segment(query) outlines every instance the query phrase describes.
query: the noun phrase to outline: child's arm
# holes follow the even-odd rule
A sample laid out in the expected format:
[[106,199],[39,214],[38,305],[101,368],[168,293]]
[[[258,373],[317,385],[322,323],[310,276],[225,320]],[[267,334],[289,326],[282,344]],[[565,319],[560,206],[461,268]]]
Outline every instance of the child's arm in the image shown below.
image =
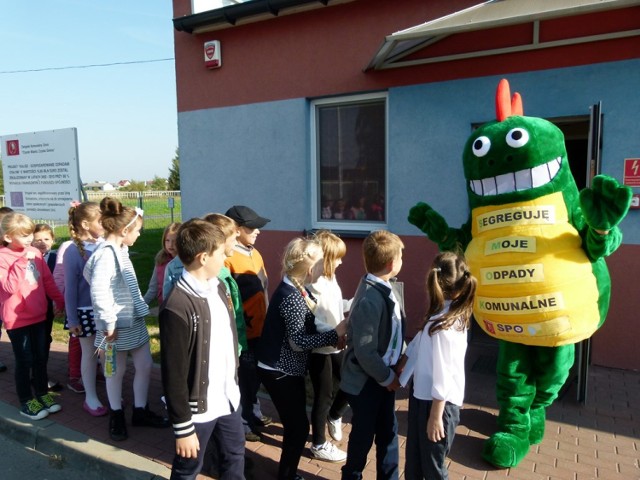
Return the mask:
[[82,275],[83,263],[77,248],[67,248],[65,250],[63,263],[56,266],[56,271],[62,271],[59,277],[63,279],[63,287],[62,291],[65,298],[65,305],[67,321],[71,333],[80,333],[80,321],[78,317],[78,300],[77,295],[79,283],[86,281]]
[[190,331],[187,319],[168,308],[160,310],[159,317],[160,340],[161,346],[161,377],[167,403],[167,409],[173,428],[176,441],[176,452],[180,455],[190,459],[189,454],[197,454],[199,447],[195,433],[195,427],[192,422],[192,416],[189,404],[189,391],[188,384],[190,359],[189,354]]
[[362,297],[354,306],[351,311],[349,318],[352,339],[355,356],[361,368],[378,383],[385,387],[389,386],[397,378],[393,370],[385,364],[381,356],[378,352],[379,326],[383,320],[379,304],[375,305],[370,299]]
[[438,400],[434,398],[432,401],[432,405],[427,424],[427,436],[430,441],[435,443],[445,438],[445,434],[443,422],[443,415],[445,404],[445,400]]
[[[296,347],[300,350],[311,350],[311,349],[325,346],[336,345],[338,341],[338,335],[334,328],[325,332],[313,334],[307,334],[305,327],[305,316],[308,310],[304,301],[299,302],[294,300],[291,295],[280,304],[280,313],[285,322],[286,335],[290,342],[293,343],[292,348]],[[297,296],[296,299],[301,297]]]
[[[116,261],[113,253],[108,247],[94,253],[90,261],[96,256],[94,265],[91,271],[91,276],[86,280],[90,283],[91,299],[97,328],[104,328],[108,333],[110,337],[115,331],[117,316],[116,311],[112,308],[115,303],[115,293],[113,289],[112,281],[116,274]],[[106,341],[113,341],[111,338]]]
[[157,266],[154,266],[151,278],[150,279],[147,291],[143,297],[145,303],[150,304],[153,300],[157,298],[158,292]]
[[38,268],[41,276],[47,297],[53,300],[57,309],[61,311],[64,310],[65,306],[64,298],[57,287],[53,278],[53,276],[47,264],[41,256],[40,256],[37,261]]

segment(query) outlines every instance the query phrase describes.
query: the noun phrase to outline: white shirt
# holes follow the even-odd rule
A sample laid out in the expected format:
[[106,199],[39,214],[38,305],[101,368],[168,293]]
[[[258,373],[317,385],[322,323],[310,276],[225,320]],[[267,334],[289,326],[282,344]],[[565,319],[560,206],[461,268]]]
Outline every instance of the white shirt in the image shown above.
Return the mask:
[[[453,327],[439,331],[432,336],[427,332],[431,324],[430,321],[414,338],[405,351],[408,358],[399,383],[405,385],[413,373],[413,394],[415,398],[423,400],[444,400],[459,406],[463,406],[465,382],[464,362],[467,346],[467,330],[457,330]],[[435,319],[447,312],[451,303],[447,301],[443,312],[432,318]]]
[[209,343],[209,354],[207,400],[207,411],[201,414],[194,414],[191,419],[195,423],[204,423],[232,413],[231,406],[234,410],[238,409],[240,398],[239,388],[235,379],[235,358],[237,354],[234,347],[233,336],[230,326],[228,308],[220,297],[218,291],[219,280],[216,278],[210,279],[208,283],[204,284],[191,275],[187,270],[183,270],[182,275],[189,285],[201,296],[207,299],[211,314],[211,325]]
[[[316,330],[321,333],[334,329],[344,318],[345,312],[350,308],[350,301],[343,299],[341,289],[337,281],[335,275],[332,280],[324,276],[320,276],[316,282],[307,287],[317,301],[317,306],[314,313]],[[313,350],[314,353],[332,354],[340,351],[334,347],[330,346],[318,348]]]

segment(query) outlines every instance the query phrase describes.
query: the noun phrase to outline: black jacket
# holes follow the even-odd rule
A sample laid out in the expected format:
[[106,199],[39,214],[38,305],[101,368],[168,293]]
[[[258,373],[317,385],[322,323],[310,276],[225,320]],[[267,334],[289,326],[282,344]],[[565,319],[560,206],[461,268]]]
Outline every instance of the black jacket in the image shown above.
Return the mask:
[[[161,352],[161,363],[162,381],[169,415],[176,437],[184,437],[193,433],[194,429],[191,419],[192,415],[207,412],[207,400],[209,353],[209,341],[211,333],[211,313],[206,298],[199,296],[181,276],[161,307],[159,317]],[[227,307],[229,314],[228,320],[233,334],[234,346],[236,353],[238,347],[236,326],[231,299],[223,283],[219,283],[218,292]],[[239,363],[235,355],[236,371]]]

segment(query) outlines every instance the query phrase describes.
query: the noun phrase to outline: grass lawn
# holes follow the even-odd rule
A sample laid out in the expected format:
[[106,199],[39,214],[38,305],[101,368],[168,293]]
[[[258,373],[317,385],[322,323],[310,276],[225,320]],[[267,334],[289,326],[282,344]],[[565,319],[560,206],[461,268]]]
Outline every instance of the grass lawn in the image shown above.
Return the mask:
[[[141,291],[143,295],[147,290],[154,266],[154,262],[155,256],[160,249],[163,229],[145,229],[136,242],[130,249],[130,255],[138,280]],[[159,363],[160,359],[159,352],[160,352],[158,320],[157,316],[150,315],[146,319],[150,337],[150,344],[152,355],[154,362]],[[52,334],[54,341],[68,343],[68,332],[63,328],[64,320],[61,316],[54,320],[54,326]],[[59,237],[60,243],[68,238]],[[157,305],[155,301],[151,305],[152,307]]]

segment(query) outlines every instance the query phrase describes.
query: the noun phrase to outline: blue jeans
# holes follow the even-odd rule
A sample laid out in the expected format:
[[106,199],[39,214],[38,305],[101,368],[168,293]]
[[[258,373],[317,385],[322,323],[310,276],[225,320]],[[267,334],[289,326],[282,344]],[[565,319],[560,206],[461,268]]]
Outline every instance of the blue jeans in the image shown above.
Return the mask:
[[244,430],[240,413],[236,411],[218,418],[210,422],[194,424],[200,447],[197,458],[185,458],[175,455],[172,467],[171,480],[192,480],[196,478],[202,468],[204,454],[210,438],[214,438],[217,449],[218,470],[221,480],[244,480],[244,464],[245,442]]
[[399,476],[398,466],[399,462],[398,435],[398,426],[395,411],[395,392],[387,390],[369,377],[362,390],[358,395],[347,394],[352,411],[352,429],[349,437],[346,463],[342,468],[342,480],[359,480],[363,478],[362,473],[365,467],[368,454],[374,441],[376,445],[376,456],[377,480],[397,480]]
[[41,322],[7,331],[15,357],[15,381],[17,394],[21,405],[35,397],[32,392],[31,380],[33,377],[33,387],[36,396],[42,396],[46,394],[48,389],[47,369],[49,346],[46,321]]

